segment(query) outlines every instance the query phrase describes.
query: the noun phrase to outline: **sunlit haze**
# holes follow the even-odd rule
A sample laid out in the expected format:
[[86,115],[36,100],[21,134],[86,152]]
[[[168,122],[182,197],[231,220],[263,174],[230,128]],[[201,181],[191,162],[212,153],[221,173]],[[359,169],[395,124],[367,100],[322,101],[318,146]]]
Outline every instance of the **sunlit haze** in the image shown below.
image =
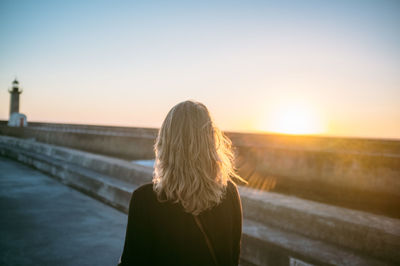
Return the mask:
[[32,121],[149,127],[159,127],[169,109],[178,102],[189,99],[195,99],[207,105],[219,126],[224,130],[246,132],[270,132],[292,134],[385,138],[400,138],[400,1],[159,1],[12,1],[2,0],[0,7],[0,120],[8,120],[10,95],[8,91],[14,78],[18,78],[24,91],[21,95],[21,111]]
[[326,125],[324,125],[324,119],[320,115],[320,111],[316,109],[313,109],[311,104],[303,104],[296,102],[282,102],[270,109],[265,114],[266,118],[259,124],[258,128],[278,133],[295,134],[320,134],[326,132]]

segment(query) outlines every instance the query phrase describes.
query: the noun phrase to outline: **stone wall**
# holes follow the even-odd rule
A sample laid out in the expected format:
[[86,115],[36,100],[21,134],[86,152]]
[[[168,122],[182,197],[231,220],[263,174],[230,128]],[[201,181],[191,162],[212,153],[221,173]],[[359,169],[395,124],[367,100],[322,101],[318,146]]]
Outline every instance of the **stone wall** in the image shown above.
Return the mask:
[[30,122],[28,127],[24,128],[10,128],[3,124],[0,124],[0,135],[7,135],[27,139],[34,139],[41,142],[63,146],[116,157],[130,159],[149,159],[154,157],[153,144],[157,133],[157,129],[133,128],[96,126],[62,124],[40,123]]
[[[266,191],[271,191],[300,197],[320,202],[400,218],[400,140],[380,140],[366,139],[276,135],[266,134],[226,133],[231,138],[237,154],[237,167],[241,175],[247,179],[251,187]],[[63,124],[41,123],[30,122],[28,128],[11,128],[0,122],[0,134],[28,139],[35,139],[41,142],[58,145],[130,160],[154,158],[153,145],[158,129]]]
[[346,207],[363,210],[399,218],[400,214],[400,140],[378,140],[343,138],[334,138],[305,136],[263,135],[230,133],[229,135],[238,151],[238,165],[242,174],[249,182],[251,186],[260,189],[294,195],[313,200]]

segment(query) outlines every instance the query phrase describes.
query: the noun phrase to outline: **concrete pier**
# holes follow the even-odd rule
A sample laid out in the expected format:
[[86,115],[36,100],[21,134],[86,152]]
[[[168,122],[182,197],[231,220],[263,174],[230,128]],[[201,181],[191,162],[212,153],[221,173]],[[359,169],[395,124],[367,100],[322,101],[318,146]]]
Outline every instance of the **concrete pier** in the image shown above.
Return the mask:
[[[285,195],[243,187],[239,189],[242,198],[244,217],[242,250],[241,257],[244,262],[256,265],[306,265],[305,263],[316,265],[397,265],[400,260],[398,252],[400,245],[400,220],[364,212],[347,209],[315,202]],[[52,176],[64,183],[80,190],[104,202],[121,210],[126,211],[128,207],[130,193],[138,186],[151,180],[152,168],[105,156],[42,143],[31,140],[24,140],[16,138],[0,136],[0,155],[20,161]]]
[[27,166],[0,156],[0,210],[1,214],[0,225],[0,265],[8,266],[15,265],[99,265],[116,265],[122,252],[127,216],[119,211],[79,192]]
[[[270,191],[336,206],[363,211],[400,219],[400,140],[342,138],[307,136],[293,136],[266,134],[226,133],[232,140],[237,156],[237,167],[241,176],[249,181],[249,186],[259,190]],[[80,125],[30,122],[28,127],[22,128],[16,128],[8,127],[5,121],[0,121],[0,135],[11,136],[26,139],[34,139],[39,142],[76,149],[92,153],[130,160],[152,159],[154,155],[153,146],[158,129],[144,128]]]

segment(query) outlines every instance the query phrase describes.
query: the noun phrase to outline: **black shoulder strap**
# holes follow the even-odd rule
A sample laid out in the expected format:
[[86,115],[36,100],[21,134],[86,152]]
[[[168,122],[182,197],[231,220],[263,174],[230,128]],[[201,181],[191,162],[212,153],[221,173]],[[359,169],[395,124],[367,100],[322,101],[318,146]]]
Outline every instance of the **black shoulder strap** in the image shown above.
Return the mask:
[[217,266],[219,265],[217,260],[216,257],[214,250],[210,241],[206,233],[205,232],[203,227],[198,217],[194,215],[193,216],[196,223],[203,235],[212,257],[215,264]]

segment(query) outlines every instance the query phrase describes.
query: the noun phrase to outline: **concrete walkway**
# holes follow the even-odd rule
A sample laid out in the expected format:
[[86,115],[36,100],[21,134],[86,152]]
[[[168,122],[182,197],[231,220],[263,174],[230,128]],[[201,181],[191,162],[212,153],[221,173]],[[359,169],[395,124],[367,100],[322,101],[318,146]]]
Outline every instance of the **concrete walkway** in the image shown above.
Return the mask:
[[55,180],[29,167],[6,158],[0,156],[0,265],[116,265],[122,252],[127,216],[113,208],[106,205],[62,184]]

